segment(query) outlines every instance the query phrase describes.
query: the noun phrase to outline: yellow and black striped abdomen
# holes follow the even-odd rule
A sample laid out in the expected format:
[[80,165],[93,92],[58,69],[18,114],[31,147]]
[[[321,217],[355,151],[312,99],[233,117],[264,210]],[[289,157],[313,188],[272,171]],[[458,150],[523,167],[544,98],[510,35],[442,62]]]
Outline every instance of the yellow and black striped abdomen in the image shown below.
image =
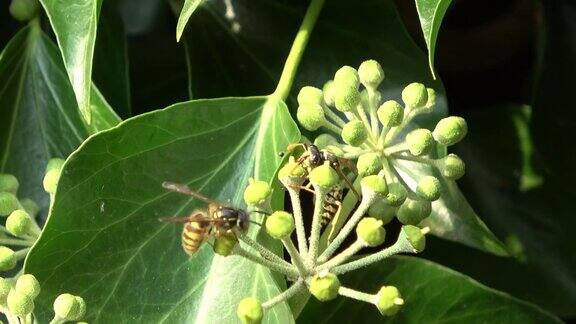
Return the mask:
[[182,246],[184,250],[188,255],[192,255],[197,252],[204,240],[208,238],[210,228],[209,224],[201,222],[191,221],[184,225],[182,236]]
[[327,225],[334,217],[340,208],[343,196],[343,192],[341,188],[336,187],[329,192],[326,196],[324,203],[321,222],[323,226]]

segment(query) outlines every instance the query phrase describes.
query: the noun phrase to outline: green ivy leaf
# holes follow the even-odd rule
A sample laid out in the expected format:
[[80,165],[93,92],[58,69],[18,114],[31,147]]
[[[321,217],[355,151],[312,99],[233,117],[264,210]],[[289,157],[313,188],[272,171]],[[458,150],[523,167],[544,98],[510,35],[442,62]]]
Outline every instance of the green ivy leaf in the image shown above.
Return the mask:
[[361,316],[363,322],[375,323],[481,323],[497,321],[503,323],[562,323],[559,319],[531,304],[485,286],[464,275],[429,261],[412,257],[394,257],[364,269],[344,275],[341,279],[342,285],[348,287],[370,293],[376,293],[382,285],[391,285],[398,288],[405,303],[398,314],[391,317],[383,317],[374,305],[341,297],[329,302],[322,303],[312,299],[298,320],[304,323],[332,323],[336,318],[339,323],[356,323]]
[[428,54],[429,68],[435,79],[436,77],[434,67],[434,59],[437,36],[444,16],[450,5],[453,0],[415,0],[416,5],[419,18],[424,37],[428,50]]
[[102,0],[40,0],[50,21],[58,42],[70,81],[74,90],[79,108],[86,122],[90,123],[91,118],[90,101],[90,95],[92,64],[98,17]]
[[185,0],[177,23],[176,36],[177,41],[180,41],[182,35],[187,24],[189,19],[199,6],[202,4],[203,0]]
[[7,45],[0,58],[0,173],[6,172],[15,174],[21,182],[20,196],[32,198],[46,209],[48,205],[48,195],[42,190],[42,181],[44,174],[44,167],[50,158],[56,157],[65,158],[82,143],[88,135],[115,125],[120,121],[95,88],[90,107],[96,116],[90,129],[85,126],[79,114],[76,101],[56,45],[40,30],[39,26],[33,24],[19,31]]
[[[157,218],[178,215],[183,216],[206,205],[190,197],[166,191],[160,184],[165,180],[181,182],[215,199],[241,207],[243,191],[249,177],[271,180],[280,161],[278,154],[287,144],[298,140],[300,135],[283,102],[273,97],[249,97],[189,101],[126,120],[117,127],[91,137],[66,162],[50,216],[41,237],[28,256],[25,267],[27,273],[33,273],[42,284],[42,293],[36,301],[35,311],[40,321],[47,322],[51,317],[53,299],[64,291],[80,294],[88,303],[86,320],[93,322],[120,322],[125,321],[178,323],[183,322],[213,323],[235,321],[236,304],[244,297],[254,295],[264,301],[281,291],[268,270],[234,256],[226,258],[215,256],[208,243],[192,258],[187,257],[180,245],[181,226],[159,222]],[[265,316],[268,323],[293,322],[288,305],[284,303],[274,308]],[[256,235],[259,229],[255,225],[251,234]]]

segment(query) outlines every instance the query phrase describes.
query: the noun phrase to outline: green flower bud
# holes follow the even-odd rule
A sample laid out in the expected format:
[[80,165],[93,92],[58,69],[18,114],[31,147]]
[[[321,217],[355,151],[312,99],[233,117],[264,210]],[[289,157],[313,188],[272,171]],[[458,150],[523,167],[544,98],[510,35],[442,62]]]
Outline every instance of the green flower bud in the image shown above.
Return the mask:
[[17,192],[19,187],[19,183],[18,179],[14,176],[10,174],[0,174],[0,192],[8,192],[14,194],[15,196]]
[[406,137],[406,143],[411,154],[417,156],[425,154],[429,152],[435,144],[434,139],[431,132],[427,129],[417,129],[410,132]]
[[3,246],[0,246],[0,271],[5,271],[13,269],[16,265],[17,261],[15,256],[15,252],[11,249],[7,247]]
[[84,315],[86,307],[84,300],[80,297],[66,293],[58,296],[55,300],[53,305],[55,314],[60,318],[67,321],[71,321],[80,319]]
[[410,245],[414,248],[415,252],[422,252],[425,248],[426,244],[426,240],[425,235],[429,230],[427,227],[422,229],[412,225],[403,225],[401,231],[401,236],[408,241]]
[[343,157],[345,153],[343,149],[338,146],[334,145],[328,145],[323,149],[333,154],[338,157]]
[[18,200],[14,194],[7,192],[0,192],[0,216],[5,216],[9,215],[15,210],[19,209],[20,205]]
[[321,134],[314,139],[314,143],[319,149],[323,149],[329,145],[335,145],[339,144],[337,139],[333,136],[329,134]]
[[379,107],[377,111],[377,115],[379,120],[384,126],[389,127],[394,127],[400,125],[403,119],[404,115],[404,109],[399,103],[394,100],[388,100]]
[[455,154],[449,154],[444,158],[441,166],[442,174],[444,177],[450,180],[457,180],[461,178],[465,173],[465,163]]
[[17,237],[21,237],[29,233],[32,225],[32,220],[28,214],[28,213],[23,210],[14,210],[8,217],[6,221],[6,228],[8,232]]
[[268,183],[264,181],[258,181],[251,178],[249,180],[249,184],[244,192],[244,200],[247,205],[255,206],[259,206],[266,203],[272,192],[272,191]]
[[416,108],[420,108],[425,106],[428,100],[428,93],[426,88],[423,84],[419,83],[412,83],[406,86],[402,92],[402,99],[406,106]]
[[344,142],[350,145],[354,146],[358,146],[362,145],[367,138],[368,137],[368,133],[363,123],[359,120],[353,120],[344,125],[342,131],[341,136]]
[[43,181],[43,186],[46,192],[52,194],[54,194],[56,191],[58,183],[61,173],[61,169],[50,169],[45,175]]
[[399,183],[393,183],[389,185],[389,192],[385,200],[386,201],[388,205],[392,206],[397,207],[403,204],[407,197],[407,191],[405,187],[401,184]]
[[337,172],[330,166],[330,162],[325,161],[323,165],[317,167],[312,170],[309,175],[310,182],[314,185],[328,190],[339,184],[340,178]]
[[398,210],[397,215],[398,220],[404,224],[416,225],[429,216],[431,212],[431,205],[430,201],[422,200],[415,200],[407,198],[405,202],[402,204]]
[[217,254],[224,256],[227,256],[231,254],[236,245],[238,241],[237,237],[232,233],[228,234],[225,234],[220,236],[216,236],[213,247],[213,251]]
[[337,297],[340,286],[340,282],[337,276],[331,273],[330,272],[316,274],[311,280],[309,290],[311,294],[321,301],[328,301],[333,299]]
[[426,200],[434,201],[440,198],[441,192],[441,186],[440,182],[436,177],[430,176],[425,176],[419,180],[417,185],[416,192],[418,196]]
[[320,89],[310,86],[304,86],[300,91],[297,97],[298,104],[301,106],[316,105],[321,105],[323,101],[323,93]]
[[356,232],[358,237],[368,246],[373,247],[380,245],[384,242],[386,236],[386,232],[383,226],[383,222],[375,218],[370,217],[366,217],[361,219],[356,228]]
[[295,227],[293,215],[287,212],[283,211],[276,211],[266,218],[265,226],[266,230],[270,236],[274,238],[279,239],[287,238],[291,234]]
[[306,170],[301,165],[296,162],[293,156],[290,156],[288,162],[280,169],[278,173],[278,177],[280,180],[287,179],[299,180],[303,178],[306,174]]
[[375,218],[382,221],[383,225],[388,224],[394,218],[397,208],[391,206],[387,203],[385,199],[380,199],[373,203],[368,210],[368,215],[373,218]]
[[297,118],[300,124],[306,129],[310,131],[315,131],[326,123],[326,120],[323,109],[320,105],[307,105],[303,106],[299,106],[297,110]]
[[39,214],[40,208],[36,203],[36,202],[29,198],[24,198],[20,200],[20,204],[29,215],[33,218]]
[[7,279],[0,277],[0,305],[5,306],[6,304],[6,300],[9,293],[12,288],[12,284],[10,279]]
[[385,179],[378,175],[370,175],[362,178],[361,183],[362,196],[370,196],[375,194],[380,196],[384,196],[388,194],[388,187]]
[[237,315],[240,320],[243,324],[260,324],[263,317],[263,309],[261,303],[256,299],[252,297],[247,297],[242,300],[238,305],[237,310]]
[[360,156],[357,161],[357,170],[359,175],[363,177],[369,175],[373,175],[378,173],[382,168],[382,162],[381,157],[378,153],[370,152],[371,153],[366,153]]
[[361,97],[360,93],[356,87],[352,87],[346,84],[343,86],[337,87],[335,88],[334,103],[335,107],[340,111],[347,112],[355,110],[359,103],[360,103]]
[[385,75],[383,70],[381,66],[377,61],[373,60],[369,60],[362,62],[358,69],[358,73],[360,81],[366,88],[371,88],[376,89],[384,79]]
[[435,106],[436,102],[436,95],[435,90],[431,88],[427,88],[427,92],[428,98],[426,105],[426,108],[432,108]]
[[359,85],[360,79],[359,81],[359,76],[357,70],[352,67],[348,66],[343,66],[336,72],[334,78],[334,82],[338,88],[345,86],[352,87],[357,89]]
[[397,313],[404,302],[397,288],[392,286],[383,286],[377,294],[377,301],[376,305],[381,314],[385,316],[391,316]]
[[466,122],[463,118],[455,116],[450,116],[443,119],[439,121],[434,130],[433,135],[436,141],[446,146],[454,145],[460,141],[466,136],[468,128]]
[[65,162],[65,160],[60,158],[53,158],[49,160],[47,164],[46,171],[47,172],[51,170],[61,170]]
[[19,316],[24,316],[31,313],[34,309],[34,305],[33,298],[23,293],[13,289],[8,293],[7,299],[7,303],[8,309],[12,314]]
[[335,96],[336,90],[334,82],[331,79],[324,84],[323,89],[323,98],[326,105],[330,106],[334,106],[335,104]]
[[24,274],[17,279],[15,287],[15,290],[28,296],[33,299],[37,297],[40,292],[40,285],[34,275],[28,274]]
[[38,10],[38,0],[12,0],[12,1],[9,7],[9,11],[13,18],[19,21],[28,21],[35,17]]

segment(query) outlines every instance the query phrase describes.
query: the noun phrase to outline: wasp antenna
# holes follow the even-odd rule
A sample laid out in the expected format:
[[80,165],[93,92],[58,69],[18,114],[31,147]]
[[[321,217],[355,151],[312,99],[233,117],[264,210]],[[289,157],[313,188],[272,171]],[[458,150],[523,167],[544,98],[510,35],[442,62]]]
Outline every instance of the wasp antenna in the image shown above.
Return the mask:
[[269,213],[264,211],[258,210],[256,210],[252,211],[258,213],[263,214],[268,216],[271,214]]
[[252,220],[248,221],[253,224],[257,225],[261,227],[262,225],[263,224]]

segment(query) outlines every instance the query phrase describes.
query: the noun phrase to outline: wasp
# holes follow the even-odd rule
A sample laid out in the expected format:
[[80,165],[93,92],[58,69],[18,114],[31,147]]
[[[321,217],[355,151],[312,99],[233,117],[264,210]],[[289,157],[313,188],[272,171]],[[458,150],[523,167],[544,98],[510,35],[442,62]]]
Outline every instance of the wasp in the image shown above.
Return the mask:
[[[327,150],[320,150],[317,146],[313,144],[298,143],[288,144],[287,151],[290,152],[294,151],[297,147],[301,147],[304,149],[304,153],[296,160],[297,165],[305,164],[307,169],[313,168],[322,165],[325,161],[329,162],[331,167],[337,172],[357,198],[360,199],[360,196],[346,175],[343,173],[342,168],[345,167],[354,172],[356,169],[354,163],[350,160],[343,158],[341,158],[332,153]],[[281,152],[280,155],[283,156],[285,152]]]
[[332,220],[336,214],[337,214],[341,207],[343,196],[343,190],[339,187],[335,187],[327,194],[324,200],[323,209],[321,221],[321,225],[324,226],[328,225]]
[[184,250],[188,255],[192,255],[198,251],[204,241],[213,235],[217,237],[231,233],[235,227],[242,231],[246,231],[250,222],[249,214],[246,211],[228,206],[227,205],[211,199],[191,189],[187,185],[170,182],[165,182],[161,185],[169,190],[188,195],[207,203],[208,205],[206,210],[197,210],[193,212],[187,217],[177,217],[161,218],[159,221],[173,223],[180,223],[184,224],[182,235],[182,246]]

